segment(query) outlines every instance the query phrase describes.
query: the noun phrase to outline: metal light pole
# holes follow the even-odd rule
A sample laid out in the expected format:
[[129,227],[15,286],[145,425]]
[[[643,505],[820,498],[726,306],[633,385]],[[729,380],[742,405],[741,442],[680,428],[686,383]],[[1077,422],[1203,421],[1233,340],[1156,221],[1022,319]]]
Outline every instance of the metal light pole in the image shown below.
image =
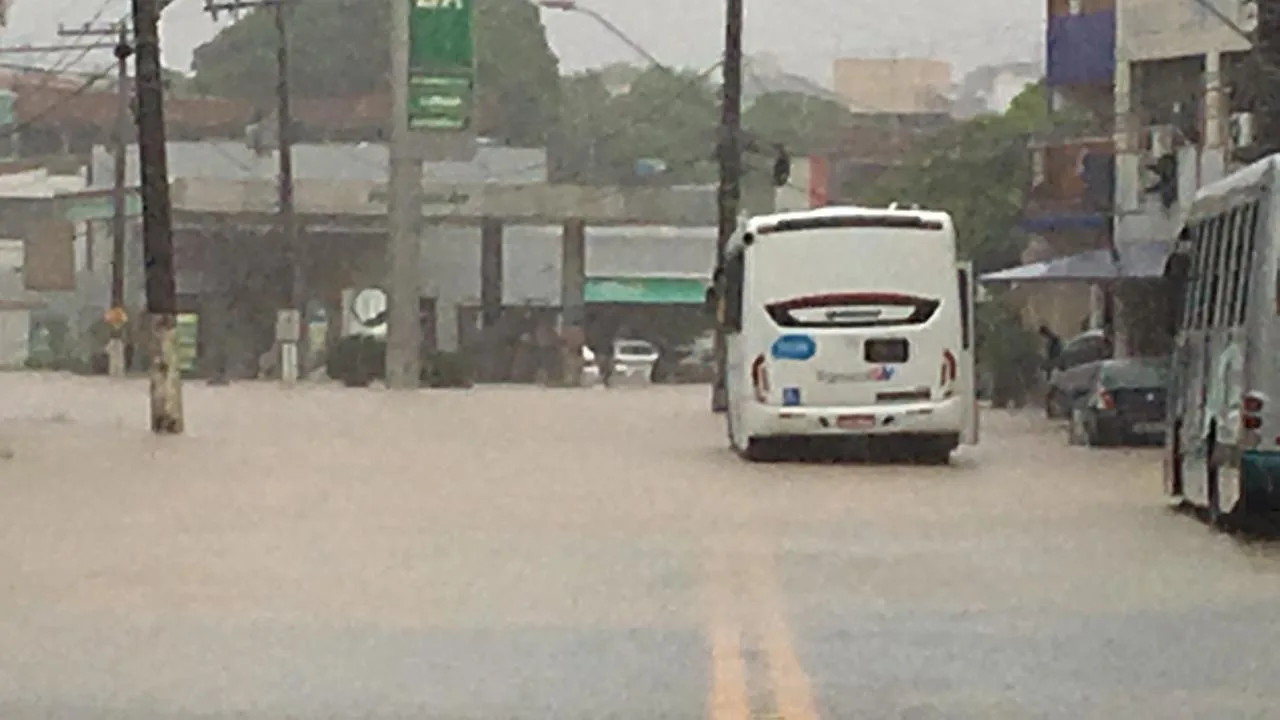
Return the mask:
[[544,8],[577,13],[588,16],[626,44],[653,65],[665,69],[669,69],[647,50],[631,38],[604,16],[590,8],[579,5],[575,0],[539,0],[538,5]]
[[421,258],[420,240],[417,228],[421,210],[422,163],[414,158],[409,125],[409,92],[411,7],[405,0],[391,0],[392,10],[390,57],[393,118],[389,151],[389,190],[388,215],[389,243],[389,306],[386,353],[386,379],[389,389],[414,390],[420,386],[422,333],[419,318]]

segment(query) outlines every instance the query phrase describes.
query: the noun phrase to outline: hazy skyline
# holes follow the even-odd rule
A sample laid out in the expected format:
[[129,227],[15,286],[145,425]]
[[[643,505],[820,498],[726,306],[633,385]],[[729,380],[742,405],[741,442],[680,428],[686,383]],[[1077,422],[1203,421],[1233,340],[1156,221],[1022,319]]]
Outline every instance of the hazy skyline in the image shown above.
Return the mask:
[[[867,0],[747,0],[746,45],[749,53],[767,52],[777,56],[785,68],[829,85],[832,60],[837,57],[934,57],[953,62],[956,80],[966,71],[979,65],[1016,60],[1040,60],[1043,53],[1044,5],[1002,0],[968,0],[960,4],[938,0],[898,0],[892,4]],[[616,24],[635,41],[668,64],[704,67],[716,61],[722,44],[723,0],[580,0]],[[57,38],[58,21],[71,25],[83,23],[102,11],[103,20],[123,16],[129,9],[128,0],[14,0],[3,44],[66,42]],[[639,61],[634,52],[588,16],[549,10],[543,12],[550,41],[566,72],[622,61]],[[213,22],[203,10],[203,0],[177,0],[166,12],[161,32],[166,65],[187,71],[193,50],[212,36],[229,21]],[[9,61],[47,65],[59,63],[60,54],[16,56]],[[77,68],[95,68],[112,62],[108,52],[90,54]],[[876,20],[873,26],[862,25],[869,18]]]

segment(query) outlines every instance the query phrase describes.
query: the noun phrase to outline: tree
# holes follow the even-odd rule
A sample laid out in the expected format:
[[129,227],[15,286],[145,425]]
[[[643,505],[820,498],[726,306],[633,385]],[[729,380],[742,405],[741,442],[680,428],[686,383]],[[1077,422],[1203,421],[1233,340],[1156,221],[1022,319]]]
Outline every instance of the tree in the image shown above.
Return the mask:
[[956,224],[960,254],[974,261],[976,271],[983,272],[1018,264],[1026,240],[1017,229],[1029,183],[1028,140],[1049,123],[1043,87],[1031,86],[1016,98],[1004,114],[980,116],[945,129],[924,144],[858,199],[868,204],[883,205],[893,201],[912,202],[950,212]]
[[701,182],[714,177],[714,147],[719,118],[718,101],[713,87],[703,73],[651,68],[635,73],[625,90],[612,95],[602,73],[586,73],[565,78],[562,82],[562,132],[559,150],[561,174],[564,180],[612,185],[638,183],[637,163],[644,160],[658,161],[661,183]]
[[[558,114],[558,60],[549,47],[537,6],[524,0],[476,0],[477,95],[477,131],[515,145],[542,145]],[[310,0],[295,5],[290,22],[292,59],[291,72],[292,92],[300,98],[319,98],[356,96],[388,91],[390,4],[365,0]],[[273,102],[276,76],[274,10],[262,9],[252,11],[194,52],[195,89],[206,94],[247,99],[264,106]]]
[[759,144],[782,144],[794,155],[834,151],[844,144],[847,135],[857,122],[850,110],[835,101],[795,92],[771,92],[758,97],[744,112],[743,124],[750,139]]

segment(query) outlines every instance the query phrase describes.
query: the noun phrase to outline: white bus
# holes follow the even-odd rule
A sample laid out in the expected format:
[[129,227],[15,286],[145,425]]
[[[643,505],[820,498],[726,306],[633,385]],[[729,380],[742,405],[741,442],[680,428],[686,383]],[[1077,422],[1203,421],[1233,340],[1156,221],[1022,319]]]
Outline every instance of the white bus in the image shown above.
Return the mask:
[[1201,189],[1192,203],[1164,272],[1173,305],[1174,344],[1172,353],[1164,463],[1164,491],[1172,499],[1206,510],[1211,523],[1223,524],[1248,514],[1275,510],[1280,499],[1280,263],[1277,181],[1280,156],[1271,156]]
[[830,207],[752,218],[736,234],[717,273],[718,316],[726,338],[729,441],[733,449],[748,460],[770,460],[793,455],[817,441],[862,445],[883,441],[922,461],[945,465],[958,445],[978,442],[974,366],[973,282],[970,265],[957,263],[953,224],[947,213],[916,210]]

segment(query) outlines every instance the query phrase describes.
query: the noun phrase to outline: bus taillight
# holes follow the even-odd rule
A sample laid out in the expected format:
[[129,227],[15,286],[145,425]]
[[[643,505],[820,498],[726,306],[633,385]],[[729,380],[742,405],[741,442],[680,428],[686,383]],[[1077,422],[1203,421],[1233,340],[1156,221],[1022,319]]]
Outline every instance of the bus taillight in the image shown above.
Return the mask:
[[1241,398],[1241,427],[1247,431],[1256,431],[1262,428],[1263,421],[1260,415],[1265,406],[1264,398],[1260,394],[1253,392],[1247,392]]
[[751,366],[751,375],[755,398],[759,402],[763,403],[767,401],[767,394],[769,390],[767,371],[765,367],[765,359],[764,355],[758,355],[753,362]]
[[1253,393],[1246,393],[1242,399],[1242,408],[1243,412],[1253,414],[1259,413],[1263,410],[1264,404],[1262,397]]
[[958,369],[957,360],[953,353],[948,350],[943,352],[943,360],[941,368],[940,381],[941,386],[945,388],[956,381]]

